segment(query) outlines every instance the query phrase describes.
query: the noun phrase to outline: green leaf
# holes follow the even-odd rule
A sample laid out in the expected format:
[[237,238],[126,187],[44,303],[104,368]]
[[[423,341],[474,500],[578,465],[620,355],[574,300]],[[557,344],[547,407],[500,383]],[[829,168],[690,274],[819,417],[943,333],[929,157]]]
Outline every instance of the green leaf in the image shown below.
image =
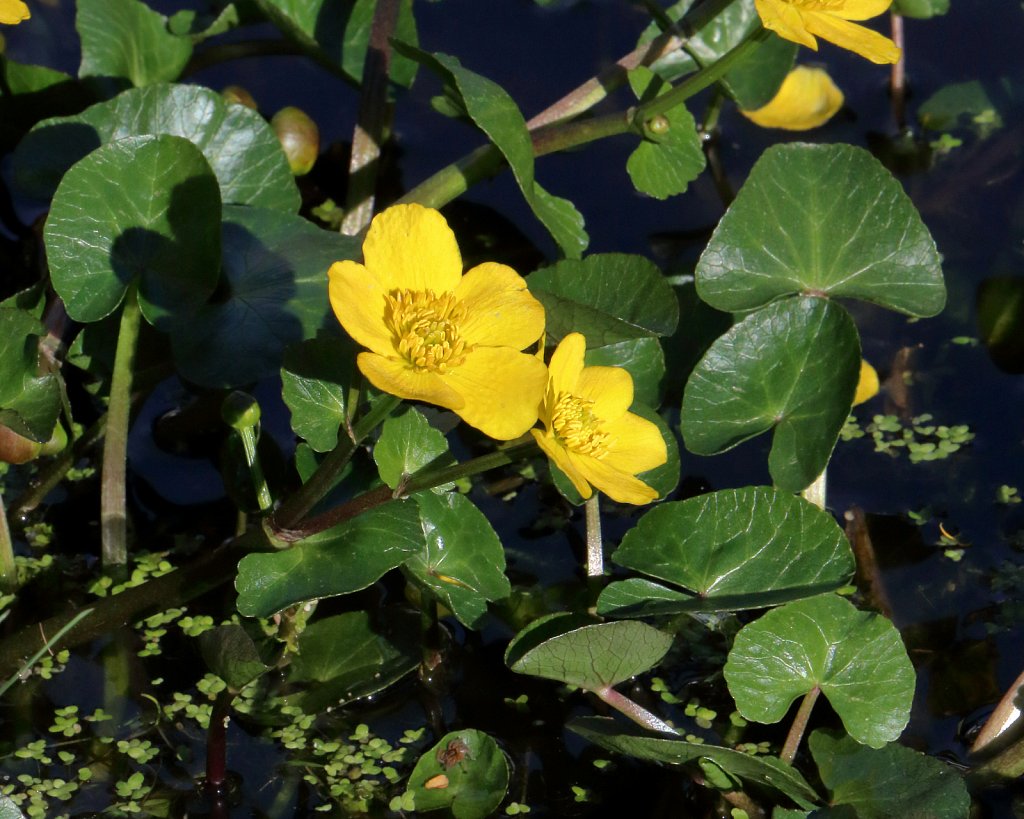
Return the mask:
[[16,149],[14,181],[23,194],[43,200],[50,199],[66,170],[100,145],[127,137],[149,134],[170,134],[191,140],[203,153],[217,177],[224,203],[253,205],[293,213],[297,211],[301,200],[282,149],[269,124],[256,112],[243,106],[227,104],[219,94],[199,86],[161,85],[126,91],[110,101],[93,105],[77,116],[52,118],[37,124]]
[[809,502],[771,487],[747,487],[735,490],[722,490],[682,501],[663,504],[644,515],[636,527],[627,532],[613,556],[615,563],[692,591],[698,597],[680,601],[680,608],[662,607],[658,613],[687,610],[688,604],[718,603],[719,611],[756,608],[833,590],[848,582],[854,570],[854,557],[845,536],[830,514]]
[[791,294],[804,293],[861,299],[915,316],[938,314],[946,301],[939,256],[933,240],[899,182],[866,150],[847,145],[814,145],[795,143],[768,148],[756,163],[738,195],[718,225],[696,268],[698,295],[714,307],[727,311],[749,311]]
[[283,400],[291,412],[291,429],[302,438],[317,452],[328,452],[337,445],[339,430],[346,422],[346,393],[356,377],[355,349],[349,339],[324,336],[291,345],[285,350],[281,372]]
[[77,321],[92,323],[115,311],[130,284],[138,282],[140,307],[151,324],[173,313],[193,311],[213,292],[219,271],[221,202],[217,182],[203,154],[187,139],[168,135],[145,135],[118,140],[95,150],[67,171],[55,195],[44,233],[53,286],[64,301],[68,314]]
[[82,55],[79,76],[105,79],[109,91],[114,92],[129,84],[139,87],[177,79],[192,54],[191,38],[172,34],[167,25],[167,18],[137,0],[77,0],[76,28],[81,40]]
[[431,54],[397,41],[394,45],[398,51],[418,61],[440,76],[461,102],[468,116],[488,137],[506,159],[525,198],[535,215],[546,227],[567,257],[578,258],[589,243],[583,227],[583,219],[572,203],[549,194],[534,180],[534,157],[532,143],[524,118],[512,98],[496,83],[463,67],[456,58],[442,54]]
[[926,19],[946,14],[949,10],[951,0],[894,0],[891,10],[892,13],[916,19]]
[[77,113],[95,100],[84,85],[67,74],[44,66],[21,64],[0,55],[0,80],[11,92],[0,96],[0,153],[6,154],[12,151],[27,131],[43,118]]
[[567,726],[570,730],[602,748],[640,759],[677,765],[709,760],[731,775],[746,783],[759,785],[785,795],[799,805],[810,808],[821,798],[796,769],[775,757],[753,755],[728,748],[706,744],[698,744],[641,731],[637,726],[621,725],[612,719],[599,717],[574,718]]
[[455,819],[481,819],[493,815],[506,794],[509,778],[508,763],[504,754],[492,737],[478,730],[468,729],[445,734],[440,741],[421,756],[408,779],[407,793],[413,795],[416,812],[423,812],[448,808]]
[[1003,371],[1017,374],[1024,373],[1024,276],[989,276],[978,285],[976,300],[976,323],[981,341],[985,346],[993,362]]
[[918,110],[917,117],[923,128],[936,131],[943,131],[965,126],[975,131],[982,139],[1004,125],[1004,118],[1020,105],[1024,92],[1020,78],[1001,77],[994,81],[983,82],[978,80],[949,84],[941,88],[924,101]]
[[605,690],[646,671],[658,663],[668,651],[673,641],[673,636],[639,621],[595,622],[586,616],[571,614],[554,614],[534,621],[515,636],[506,651],[505,662],[515,672],[555,680],[593,691]]
[[[662,200],[685,192],[690,182],[697,178],[705,167],[705,157],[694,119],[684,105],[680,104],[645,125],[645,137],[627,160],[627,170],[636,190]],[[667,92],[671,87],[646,67],[640,66],[629,72],[629,80],[636,97],[645,102]]]
[[657,338],[642,337],[588,349],[585,355],[585,366],[605,366],[622,367],[629,372],[633,380],[635,402],[656,408],[661,402],[662,384],[666,371],[665,356],[661,343]]
[[22,436],[43,444],[50,439],[61,410],[61,388],[57,377],[51,374],[39,376],[39,360],[38,339],[45,331],[41,323],[29,314],[16,309],[4,307],[0,309],[0,423]]
[[319,620],[307,626],[299,637],[298,650],[289,668],[289,681],[312,684],[294,698],[305,713],[315,713],[365,697],[383,690],[416,669],[420,660],[418,616],[405,612],[398,612],[372,620],[367,611],[353,611]]
[[570,332],[579,332],[586,336],[589,349],[638,338],[671,335],[678,320],[678,302],[672,289],[656,266],[644,257],[625,254],[594,254],[582,260],[565,260],[536,271],[527,278],[530,291],[545,306],[548,338],[555,344]]
[[262,659],[253,640],[242,626],[235,624],[227,624],[202,633],[199,637],[200,650],[204,660],[211,671],[225,681],[230,689],[237,693],[249,683],[271,669]]
[[238,594],[237,608],[244,616],[265,617],[296,603],[350,593],[367,587],[391,569],[400,565],[418,549],[422,548],[423,535],[415,502],[409,500],[392,502],[364,513],[345,523],[302,541],[281,552],[247,554],[239,563],[236,587]]
[[325,322],[332,323],[326,285],[326,271],[334,260],[357,258],[360,252],[357,240],[317,228],[305,219],[270,210],[238,207],[224,207],[222,281],[219,293],[187,321],[170,328],[175,359],[183,376],[203,386],[233,387],[273,374],[281,366],[284,350],[288,345],[313,338]]
[[878,748],[898,738],[907,724],[915,685],[914,671],[899,634],[890,621],[876,614],[858,611],[849,601],[832,594],[786,604],[742,628],[737,634],[724,669],[727,684],[743,718],[770,724],[783,720],[793,701],[818,687],[843,721],[848,733],[859,742]]
[[796,43],[781,38],[771,32],[753,53],[727,72],[721,83],[728,94],[741,109],[756,110],[774,98],[785,78],[794,65],[798,47]]
[[8,796],[0,796],[0,819],[25,819],[24,815],[13,801]]
[[893,817],[927,817],[931,819],[966,819],[970,813],[970,798],[962,778],[951,765],[897,744],[891,744],[879,749],[866,748],[850,737],[834,732],[819,730],[810,734],[809,745],[823,783],[832,793],[831,804],[837,806],[853,806],[859,819],[889,819]]
[[416,581],[435,595],[462,623],[471,628],[479,624],[487,610],[487,602],[502,599],[510,594],[511,586],[504,573],[506,564],[502,544],[487,519],[467,497],[454,493],[441,495],[430,492],[421,492],[414,496],[419,509],[423,537],[419,551],[405,562],[405,567]]
[[[320,62],[338,71],[353,83],[361,83],[367,53],[376,0],[256,0],[256,5],[282,32]],[[399,11],[394,36],[401,41],[416,44],[418,40],[411,0],[400,0]],[[416,62],[393,52],[390,73],[392,81],[406,87],[411,86],[418,66]]]
[[391,417],[384,421],[379,438],[373,449],[373,456],[378,468],[381,479],[392,489],[397,488],[400,482],[417,471],[443,458],[449,462],[447,441],[443,433],[432,427],[422,413],[411,407],[406,407],[402,413]]
[[707,455],[719,453],[770,429],[775,429],[768,465],[775,485],[796,492],[810,484],[826,465],[852,403],[860,366],[860,345],[855,325],[842,307],[826,298],[802,297],[777,302],[739,321],[713,344],[692,372],[686,386],[681,411],[681,428],[686,447],[696,454]]

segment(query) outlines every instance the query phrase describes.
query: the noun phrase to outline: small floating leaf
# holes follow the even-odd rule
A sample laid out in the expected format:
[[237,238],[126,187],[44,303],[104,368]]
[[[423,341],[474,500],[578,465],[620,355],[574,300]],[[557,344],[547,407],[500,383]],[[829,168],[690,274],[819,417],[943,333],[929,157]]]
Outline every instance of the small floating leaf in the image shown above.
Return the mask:
[[508,761],[496,742],[484,732],[468,729],[445,734],[440,741],[421,756],[409,777],[407,792],[413,794],[416,812],[422,812],[448,808],[456,819],[482,819],[493,814],[506,794],[509,777]]

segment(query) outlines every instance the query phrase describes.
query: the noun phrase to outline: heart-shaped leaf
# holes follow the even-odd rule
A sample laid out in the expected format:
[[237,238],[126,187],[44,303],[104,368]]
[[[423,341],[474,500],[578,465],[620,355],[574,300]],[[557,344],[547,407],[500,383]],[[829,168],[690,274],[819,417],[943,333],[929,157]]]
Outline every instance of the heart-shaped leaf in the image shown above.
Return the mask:
[[265,617],[296,603],[349,593],[365,588],[407,559],[409,555],[422,547],[423,534],[415,501],[395,501],[364,513],[345,523],[298,543],[283,552],[249,554],[240,560],[236,582],[238,597],[237,608],[244,616]]
[[[192,54],[191,38],[172,33],[167,26],[167,18],[137,0],[77,0],[76,28],[80,36],[82,55],[79,76],[100,78],[106,83],[111,95],[126,85],[143,86],[177,79]],[[120,78],[123,82],[111,82],[111,78]]]
[[646,671],[658,663],[668,651],[673,641],[673,636],[639,621],[596,622],[585,616],[570,614],[554,614],[535,621],[519,632],[506,649],[505,662],[515,672],[559,681],[592,691],[605,690]]
[[325,321],[332,322],[327,296],[326,271],[334,260],[358,257],[357,241],[316,227],[303,218],[265,209],[230,207],[224,208],[222,279],[221,291],[187,321],[170,328],[175,359],[182,375],[204,386],[230,387],[242,385],[274,373],[281,366],[284,349],[291,344],[314,337]]
[[309,684],[308,688],[293,698],[305,713],[316,713],[381,691],[416,669],[420,659],[418,616],[405,612],[390,613],[374,621],[366,611],[353,611],[318,620],[305,628],[298,640],[299,649],[289,668],[289,681]]
[[0,308],[0,423],[22,436],[40,443],[49,441],[61,409],[61,388],[57,377],[49,374],[39,376],[39,360],[38,339],[44,332],[43,325],[32,316],[15,308]]
[[235,624],[228,624],[203,632],[199,637],[200,650],[207,665],[211,671],[225,681],[233,691],[239,691],[250,682],[268,671],[271,667],[264,663],[253,640],[241,625]]
[[581,260],[565,260],[535,272],[528,277],[529,290],[545,306],[548,338],[555,344],[570,332],[579,332],[586,336],[588,348],[596,348],[637,338],[672,335],[678,320],[678,302],[669,284],[656,266],[644,257],[625,254],[595,254]]
[[[382,426],[380,437],[374,447],[373,454],[381,479],[392,489],[397,488],[400,482],[420,469],[440,460],[449,453],[447,439],[440,431],[432,427],[424,416],[414,408],[409,407],[399,414],[388,418]],[[447,460],[450,464],[452,459],[448,456]]]
[[825,467],[852,404],[860,367],[860,346],[856,327],[844,309],[830,300],[812,297],[786,298],[748,316],[717,339],[691,373],[686,386],[681,411],[681,428],[686,447],[695,454],[709,455],[721,452],[774,427],[769,467],[774,482],[785,490],[798,491],[809,485]]
[[876,614],[858,611],[849,601],[835,595],[824,595],[775,608],[738,631],[723,672],[741,715],[748,719],[765,723],[779,722],[786,714],[794,700],[817,688],[826,696],[851,736],[859,742],[878,748],[898,738],[908,721],[916,676],[898,632],[889,620]]
[[440,741],[421,756],[408,779],[407,795],[412,795],[416,812],[422,812],[448,808],[455,819],[481,819],[493,815],[504,797],[508,787],[509,773],[508,763],[504,754],[492,737],[480,731],[468,729],[445,734]]
[[496,83],[463,67],[456,58],[442,54],[431,54],[397,41],[395,45],[398,51],[418,61],[442,78],[451,94],[455,95],[470,118],[488,137],[506,159],[525,198],[535,215],[546,227],[567,257],[578,258],[587,245],[588,237],[583,228],[583,219],[572,203],[548,193],[535,181],[533,148],[525,120],[512,98]]
[[756,163],[732,205],[720,221],[696,268],[698,294],[713,307],[731,312],[755,309],[787,295],[806,293],[862,299],[915,316],[936,315],[946,302],[939,256],[934,241],[899,182],[867,150],[847,145],[814,145],[795,143],[770,147]]
[[[697,598],[676,597],[674,606],[659,600],[658,613],[689,610],[695,604],[703,611],[717,605],[719,611],[755,608],[830,591],[846,583],[854,571],[854,557],[845,536],[830,514],[797,496],[769,487],[749,487],[715,492],[682,501],[663,504],[645,514],[636,527],[627,532],[613,556],[615,563],[680,586],[696,594]],[[608,611],[607,589],[600,610]]]
[[93,105],[77,116],[52,118],[39,123],[19,145],[15,155],[14,181],[23,194],[43,200],[50,199],[66,170],[100,145],[130,136],[165,134],[183,137],[194,143],[203,153],[218,179],[224,203],[253,205],[293,213],[297,211],[301,200],[284,154],[272,129],[258,113],[244,106],[228,104],[217,92],[198,86],[162,85],[126,91],[110,101]]
[[185,138],[168,135],[148,135],[127,138],[102,146],[74,165],[65,175],[55,195],[44,233],[52,282],[72,318],[86,323],[99,320],[116,310],[129,284],[138,283],[140,307],[151,324],[170,315],[194,310],[214,291],[220,265],[220,235],[221,201],[215,177],[201,151]]
[[347,392],[355,377],[355,349],[348,338],[323,336],[290,346],[285,352],[281,372],[283,400],[290,410],[292,430],[317,452],[328,452],[337,445],[339,430],[346,422],[346,404]]
[[765,787],[787,796],[799,805],[810,807],[821,799],[796,769],[775,757],[756,756],[729,748],[653,735],[631,725],[621,725],[610,718],[584,717],[572,720],[567,727],[589,741],[608,750],[641,759],[677,765],[709,759],[723,770],[742,781]]
[[891,744],[879,749],[867,748],[850,737],[818,729],[810,735],[809,746],[823,783],[832,793],[831,804],[837,806],[853,806],[857,819],[890,819],[894,817],[927,817],[931,819],[966,819],[970,812],[970,798],[962,778],[951,765],[897,744]]
[[456,493],[440,494],[421,492],[414,497],[419,509],[423,535],[419,551],[405,562],[405,568],[419,584],[427,588],[463,623],[471,628],[478,624],[486,613],[488,601],[498,600],[508,596],[511,586],[504,572],[506,565],[504,551],[497,535],[487,519],[469,499]]

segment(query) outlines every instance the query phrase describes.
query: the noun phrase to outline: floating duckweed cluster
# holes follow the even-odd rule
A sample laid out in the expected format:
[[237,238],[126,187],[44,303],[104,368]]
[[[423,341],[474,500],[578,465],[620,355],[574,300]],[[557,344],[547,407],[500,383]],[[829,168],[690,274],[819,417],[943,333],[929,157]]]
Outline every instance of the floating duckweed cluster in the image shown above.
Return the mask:
[[99,597],[118,594],[129,588],[138,586],[151,579],[159,577],[173,571],[174,567],[167,559],[167,552],[141,553],[133,557],[135,565],[129,578],[122,583],[115,584],[112,578],[107,576],[101,576],[88,588],[89,592]]
[[854,416],[850,415],[840,433],[841,440],[847,441],[870,435],[874,443],[875,451],[896,457],[904,450],[912,463],[945,459],[972,441],[975,436],[965,424],[949,426],[932,424],[933,416],[927,413],[912,418],[907,424],[895,415],[875,415],[870,423],[862,429]]

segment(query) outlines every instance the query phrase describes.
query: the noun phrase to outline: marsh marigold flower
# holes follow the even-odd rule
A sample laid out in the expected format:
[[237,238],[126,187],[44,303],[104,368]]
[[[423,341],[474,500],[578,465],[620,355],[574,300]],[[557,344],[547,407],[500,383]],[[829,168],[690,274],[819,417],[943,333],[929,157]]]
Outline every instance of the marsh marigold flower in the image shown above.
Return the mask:
[[891,6],[892,0],[755,0],[755,6],[764,27],[781,37],[817,51],[817,36],[879,64],[898,62],[901,53],[893,41],[876,32],[852,22],[864,20],[880,15]]
[[364,264],[339,260],[329,270],[329,300],[340,323],[354,340],[371,351],[360,353],[356,361],[361,372],[378,389],[400,397],[435,404],[455,411],[463,420],[495,439],[508,440],[521,436],[535,423],[547,376],[542,361],[520,351],[538,340],[544,330],[544,307],[527,292],[525,280],[509,267],[495,263],[483,263],[463,274],[461,257],[454,234],[439,211],[417,205],[396,205],[375,216],[363,245]]
[[0,0],[0,23],[4,24],[13,25],[17,24],[30,18],[30,12],[28,6],[21,0]]
[[844,99],[843,94],[823,69],[801,66],[797,66],[788,74],[773,99],[759,109],[749,111],[740,109],[742,114],[761,127],[791,130],[808,130],[824,124],[842,107]]
[[584,367],[585,337],[572,332],[561,341],[551,358],[548,383],[539,415],[546,431],[530,430],[542,450],[566,475],[583,498],[589,498],[594,487],[616,501],[640,505],[654,501],[658,495],[655,490],[637,478],[636,474],[664,464],[667,459],[666,446],[657,425],[627,411],[633,402],[633,381],[627,370],[617,367]]

